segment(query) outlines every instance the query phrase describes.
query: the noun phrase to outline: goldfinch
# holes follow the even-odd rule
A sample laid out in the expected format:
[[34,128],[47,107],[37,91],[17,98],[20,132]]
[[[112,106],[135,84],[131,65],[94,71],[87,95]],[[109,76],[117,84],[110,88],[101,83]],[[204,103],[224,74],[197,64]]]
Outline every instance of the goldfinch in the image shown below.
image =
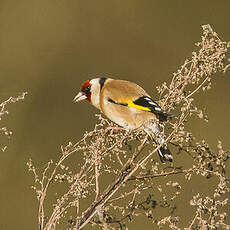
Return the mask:
[[109,78],[93,78],[95,79],[88,80],[83,84],[79,93],[75,97],[73,101],[76,102],[86,99],[103,113],[111,120],[115,123],[127,130],[132,130],[142,128],[150,135],[157,144],[162,145],[159,149],[158,152],[161,161],[163,162],[168,161],[172,162],[172,155],[170,151],[167,147],[167,144],[160,130],[159,122],[163,122],[166,121],[169,115],[166,111],[162,110],[158,104],[145,92],[145,90],[135,83],[123,80],[117,80]]

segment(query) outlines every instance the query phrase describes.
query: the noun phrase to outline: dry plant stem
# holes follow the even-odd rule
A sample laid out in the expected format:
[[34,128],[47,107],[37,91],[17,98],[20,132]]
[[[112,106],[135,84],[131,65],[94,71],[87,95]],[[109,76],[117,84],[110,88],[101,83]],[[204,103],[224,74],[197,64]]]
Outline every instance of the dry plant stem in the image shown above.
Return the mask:
[[[139,166],[134,168],[134,170],[130,172],[130,174],[125,175],[128,167],[130,167],[134,159],[140,154],[143,149],[148,137],[146,135],[146,137],[138,148],[138,150],[136,154],[133,154],[133,156],[131,160],[126,163],[123,167],[122,173],[121,174],[115,181],[112,186],[110,186],[107,188],[99,201],[95,201],[85,212],[85,214],[82,218],[78,223],[76,229],[81,229],[87,224],[91,221],[92,217],[97,213],[97,207],[100,206],[104,206],[104,205],[119,189],[127,180],[139,167]],[[158,146],[151,154],[150,152],[151,155],[157,151],[161,146]],[[141,163],[140,167],[142,165]]]
[[41,191],[44,191],[45,191],[45,193],[43,192],[41,198],[40,202],[38,215],[40,228],[42,228],[44,225],[44,218],[45,220],[44,211],[44,207],[43,205],[45,197],[44,194],[45,196],[48,187],[48,183],[47,182],[46,189],[44,189],[44,185],[47,171],[48,170],[50,166],[50,162],[48,162],[47,166],[43,172],[42,175],[41,187]]
[[[24,100],[26,95],[27,95],[27,92],[24,92],[19,95],[20,96],[14,97],[9,97],[8,99],[1,102],[0,103],[0,122],[4,116],[5,115],[9,113],[9,110],[8,112],[7,107],[9,104],[18,102],[20,100]],[[10,138],[13,132],[7,129],[9,128],[6,127],[0,127],[0,136],[3,135],[8,138]],[[3,146],[1,143],[0,150],[3,152],[5,152],[7,148],[7,145],[4,144]]]
[[197,92],[204,84],[208,81],[209,77],[206,77],[204,81],[194,90],[187,96],[186,97],[187,99]]
[[148,136],[146,136],[142,143],[141,142],[140,147],[139,145],[135,154],[134,152],[132,159],[131,157],[131,162],[133,162],[140,154],[144,148],[146,143],[148,139]]
[[[169,86],[165,82],[157,89],[161,97],[160,106],[172,112],[176,116],[165,125],[161,125],[166,141],[173,144],[178,150],[178,155],[187,152],[186,156],[191,158],[188,168],[176,167],[165,167],[151,158],[161,146],[154,147],[153,151],[144,150],[147,144],[154,145],[140,129],[128,133],[123,131],[114,133],[108,132],[107,127],[111,127],[112,123],[101,117],[94,130],[86,134],[81,141],[72,146],[62,148],[62,155],[57,163],[51,168],[52,162],[49,162],[39,181],[35,169],[31,169],[35,175],[35,182],[41,182],[37,190],[39,202],[39,224],[41,230],[55,230],[59,223],[63,223],[64,218],[71,215],[71,221],[68,225],[68,229],[80,230],[88,224],[95,225],[103,229],[116,229],[117,223],[120,229],[128,228],[122,223],[133,220],[138,214],[145,214],[151,222],[159,227],[166,226],[170,229],[181,230],[177,225],[179,218],[175,216],[176,200],[182,187],[172,175],[184,174],[185,182],[197,175],[207,178],[214,177],[218,182],[211,197],[199,196],[199,193],[191,198],[190,205],[196,208],[193,216],[185,229],[190,230],[204,225],[213,227],[214,221],[216,227],[220,222],[222,227],[230,230],[230,225],[225,224],[225,212],[219,212],[219,208],[226,205],[227,201],[221,196],[230,190],[228,181],[225,175],[227,161],[230,157],[230,153],[223,150],[221,142],[217,145],[218,152],[212,152],[205,141],[197,141],[190,131],[186,129],[186,124],[193,115],[207,121],[206,117],[201,109],[197,108],[193,96],[197,94],[201,89],[205,91],[211,88],[211,78],[214,73],[225,71],[228,65],[223,61],[227,52],[226,43],[221,41],[208,25],[203,27],[202,41],[196,44],[201,48],[197,51],[192,53],[190,60],[186,60],[173,77]],[[51,214],[47,216],[44,204],[47,197],[48,190],[52,182],[67,182],[66,191],[59,195]],[[66,169],[63,162],[75,152],[78,152],[84,158],[80,170],[77,165],[76,171]],[[168,208],[169,215],[155,221],[151,209],[158,207]],[[82,203],[89,198],[93,202],[84,210]],[[115,179],[104,188],[107,177],[110,176]],[[217,218],[212,210],[216,210],[220,221],[216,222]],[[159,192],[160,198],[155,200],[155,192]],[[136,138],[140,144],[134,149]],[[160,176],[162,180],[151,180]],[[147,196],[146,201],[143,196],[144,192]],[[211,207],[207,213],[203,211]],[[72,213],[75,207],[76,213]]]
[[22,94],[17,97],[11,97],[6,100],[2,102],[1,101],[0,108],[0,119],[1,121],[1,116],[6,113],[8,113],[7,109],[6,111],[6,106],[11,103],[14,103],[20,100],[23,100],[25,97],[27,93],[28,92],[23,92]]
[[[186,67],[185,66],[189,64],[190,63],[191,63],[190,67],[189,72],[185,77],[183,81],[180,82],[180,84],[178,84],[174,90],[169,90],[169,93],[165,100],[162,103],[162,104],[163,109],[172,95],[174,93],[175,89],[180,89],[181,93],[182,93],[185,87],[188,83],[188,79],[191,77],[191,73],[194,66],[195,65],[193,61],[187,61],[187,63],[186,61],[182,67],[182,69]],[[178,73],[174,75],[171,81],[170,88],[170,89],[173,88],[174,82],[176,81],[176,77],[179,75],[181,75],[181,73]],[[161,95],[160,96],[161,98]]]
[[117,159],[121,166],[123,167],[123,164],[119,156],[119,154],[116,154]]
[[[126,181],[128,178],[130,176],[135,172],[137,168],[129,173],[127,174],[128,173],[124,170],[128,170],[125,168],[123,168],[123,170],[121,173],[113,183],[113,184],[108,187],[98,201],[94,202],[85,212],[84,216],[80,219],[78,223],[77,222],[76,230],[82,229],[85,225],[89,223],[94,215],[96,214],[97,210],[96,210],[98,206],[104,206],[104,205],[119,189]],[[146,138],[142,144],[143,147],[144,142],[145,144]],[[158,150],[156,149],[153,153]],[[140,152],[142,149],[141,147]],[[126,166],[127,168],[127,163]]]
[[199,215],[197,212],[191,223],[189,227],[188,226],[188,230],[192,229],[192,227],[194,224],[196,220]]
[[132,177],[127,180],[129,181],[136,180],[140,180],[153,178],[158,177],[163,177],[171,175],[184,174],[192,172],[193,172],[197,169],[186,169],[184,170],[175,170],[168,172],[166,172],[158,174],[139,176]]
[[124,194],[126,195],[122,194],[120,196],[109,200],[108,202],[111,203],[114,201],[120,200],[121,199],[132,194],[134,194],[133,197],[133,199],[131,200],[133,200],[136,193],[137,191],[135,190],[137,189],[133,190],[129,192],[128,192]]
[[[72,153],[76,151],[74,150],[67,153],[63,152],[63,148],[62,151],[62,156],[56,165],[52,172],[50,177],[49,177],[47,182],[46,185],[45,183],[46,175],[46,173],[50,166],[50,161],[48,164],[43,173],[41,187],[41,195],[39,199],[39,214],[38,212],[39,218],[39,223],[40,229],[47,229],[45,228],[44,227],[44,221],[45,217],[44,212],[44,203],[47,193],[48,188],[49,186],[53,180],[55,175],[58,168],[66,158],[72,154]],[[73,148],[77,146],[82,142],[84,141],[84,137],[83,139],[76,143],[73,147]],[[45,184],[45,186],[43,185]],[[52,219],[51,217],[50,219]],[[50,220],[49,222],[51,222]]]
[[[129,181],[137,180],[150,179],[158,177],[164,177],[172,175],[183,174],[192,173],[190,172],[196,173],[197,169],[198,168],[192,168],[188,169],[183,169],[185,170],[179,169],[178,170],[176,169],[172,170],[172,171],[160,173],[158,174],[153,174],[141,176],[130,177],[128,180]],[[210,170],[198,169],[202,172],[207,173],[211,173],[212,175],[213,171]]]
[[[67,158],[71,155],[76,151],[75,148],[76,146],[80,145],[80,143],[84,142],[85,138],[83,138],[83,139],[76,143],[71,149],[74,149],[71,151],[67,152],[63,152],[63,154],[61,158],[58,163],[57,163],[48,180],[45,187],[42,189],[39,205],[39,214],[40,212],[39,221],[40,229],[48,230],[52,229],[52,224],[55,220],[57,215],[61,216],[60,215],[67,209],[63,209],[63,211],[61,212],[59,211],[59,207],[56,207],[53,213],[46,224],[44,226],[44,216],[45,218],[43,207],[44,209],[44,203],[47,193],[48,188],[51,183],[53,180],[57,170],[66,158]],[[85,175],[92,167],[93,165],[90,166],[85,169],[85,167],[82,167],[80,172],[79,173],[79,179],[82,179]],[[116,143],[109,148],[104,152],[101,154],[104,155],[107,153],[116,146],[120,144],[124,141],[126,137],[124,137],[117,143]],[[97,183],[98,189],[98,195],[99,193],[99,187]],[[94,165],[96,164],[94,161]],[[96,211],[94,214],[95,215]],[[43,218],[40,217],[42,216]]]
[[[85,213],[81,219],[79,221],[76,226],[76,230],[78,230],[82,229],[85,225],[89,223],[96,213],[98,211],[96,210],[99,205],[104,206],[108,200],[112,197],[129,178],[154,154],[162,145],[160,145],[142,159],[137,162],[132,169],[130,163],[127,165],[126,163],[126,168],[121,171],[121,173],[113,183],[113,184],[108,187],[98,201],[94,202],[84,213]],[[146,142],[146,138],[144,140],[140,146],[141,146],[140,150],[138,151],[136,155],[139,155],[140,153],[143,149],[144,143]],[[166,140],[167,142],[176,131],[176,128],[175,130],[171,132],[171,133]],[[178,126],[185,120],[185,117],[179,121]]]
[[99,171],[99,163],[100,165],[99,160],[100,162],[99,157],[97,151],[95,153],[96,158],[95,161],[95,188],[96,186],[95,190],[96,194],[95,197],[95,199],[96,201],[99,195],[99,174],[100,176]]
[[[90,165],[90,166],[85,169],[85,167],[82,167],[80,172],[79,173],[79,179],[82,179],[86,174],[86,173],[90,171],[93,166],[93,164]],[[111,150],[123,142],[126,138],[126,137],[122,138],[118,143],[114,143],[111,147],[105,150],[102,154],[103,155],[105,155],[111,151],[109,150]],[[68,156],[72,154],[74,152],[76,151],[74,151],[69,154],[68,155]],[[63,159],[62,163],[64,161]]]

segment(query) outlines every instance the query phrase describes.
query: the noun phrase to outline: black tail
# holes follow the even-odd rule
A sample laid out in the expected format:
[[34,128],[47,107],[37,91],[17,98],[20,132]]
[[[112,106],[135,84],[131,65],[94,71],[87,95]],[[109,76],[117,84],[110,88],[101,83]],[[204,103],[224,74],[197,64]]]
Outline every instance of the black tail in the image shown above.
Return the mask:
[[163,163],[167,161],[172,162],[173,160],[173,159],[172,155],[170,151],[167,147],[163,146],[161,146],[159,150],[158,148],[158,152],[161,162]]

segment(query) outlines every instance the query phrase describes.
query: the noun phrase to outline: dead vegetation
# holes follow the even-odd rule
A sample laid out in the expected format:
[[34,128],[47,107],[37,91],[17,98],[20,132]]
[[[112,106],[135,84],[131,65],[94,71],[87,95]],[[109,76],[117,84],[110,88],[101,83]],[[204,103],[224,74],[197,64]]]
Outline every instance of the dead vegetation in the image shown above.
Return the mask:
[[[164,83],[157,88],[159,95],[159,105],[176,116],[161,127],[164,131],[167,141],[173,145],[174,151],[178,153],[177,158],[186,158],[188,163],[179,166],[176,162],[169,164],[161,164],[155,156],[159,146],[155,146],[142,130],[131,132],[122,131],[112,132],[107,127],[115,125],[98,114],[98,122],[93,130],[86,133],[80,141],[61,147],[58,162],[49,161],[42,172],[36,168],[31,159],[28,163],[29,170],[33,172],[35,185],[33,187],[37,195],[38,205],[38,222],[40,230],[63,229],[74,229],[78,230],[88,225],[96,229],[128,229],[128,223],[134,221],[137,216],[143,215],[143,220],[152,223],[153,228],[176,229],[230,229],[230,218],[226,212],[226,207],[230,205],[226,195],[230,193],[229,179],[225,169],[229,163],[230,152],[223,149],[221,141],[217,143],[217,149],[211,149],[205,140],[197,140],[186,126],[194,116],[208,122],[208,116],[196,104],[195,95],[202,91],[206,92],[212,88],[212,83],[215,73],[227,71],[228,65],[227,55],[230,44],[221,40],[209,25],[204,25],[200,43],[196,43],[197,49],[173,75],[170,84]],[[176,210],[181,195],[190,181],[196,181],[198,177],[204,179],[215,178],[213,186],[209,190],[209,195],[198,192],[190,196],[189,200],[185,201],[192,213],[187,223],[181,223],[182,216],[178,216]],[[81,159],[81,163],[73,164],[72,159],[77,156]],[[59,184],[63,185],[62,189],[58,190]]]

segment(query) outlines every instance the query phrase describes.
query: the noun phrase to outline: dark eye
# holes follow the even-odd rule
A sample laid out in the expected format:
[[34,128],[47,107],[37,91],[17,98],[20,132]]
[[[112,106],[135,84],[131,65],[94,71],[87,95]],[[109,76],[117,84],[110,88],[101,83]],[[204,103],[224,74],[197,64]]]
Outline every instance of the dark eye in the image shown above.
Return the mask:
[[82,92],[83,92],[87,94],[87,92],[88,94],[91,88],[92,87],[88,86],[84,88],[83,87]]

